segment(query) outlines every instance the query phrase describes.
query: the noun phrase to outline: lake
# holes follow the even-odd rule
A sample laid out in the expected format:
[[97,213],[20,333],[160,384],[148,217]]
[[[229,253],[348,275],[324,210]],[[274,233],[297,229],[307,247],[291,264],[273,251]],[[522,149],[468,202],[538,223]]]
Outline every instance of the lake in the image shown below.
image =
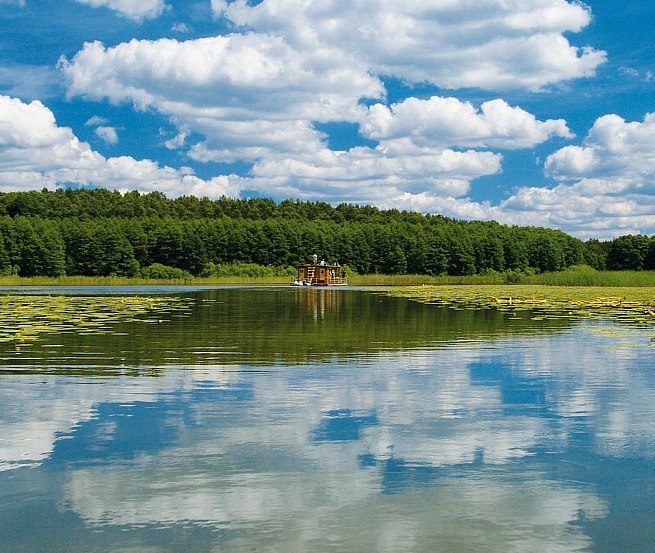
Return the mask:
[[13,553],[316,552],[654,552],[655,546],[655,368],[652,327],[622,326],[607,321],[533,317],[529,311],[462,310],[426,305],[365,290],[222,287],[204,289],[172,288],[2,289],[4,329],[0,348],[0,551]]

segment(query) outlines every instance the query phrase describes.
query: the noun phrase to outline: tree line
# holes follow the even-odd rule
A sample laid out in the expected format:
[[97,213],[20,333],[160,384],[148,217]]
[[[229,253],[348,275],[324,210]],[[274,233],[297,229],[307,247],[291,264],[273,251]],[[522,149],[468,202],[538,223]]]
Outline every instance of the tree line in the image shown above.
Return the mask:
[[314,253],[329,261],[337,261],[360,273],[476,275],[491,272],[533,272],[556,271],[584,263],[598,269],[655,269],[655,239],[644,236],[627,236],[604,242],[593,240],[586,243],[563,232],[547,228],[507,226],[495,222],[461,221],[440,216],[348,204],[333,206],[324,202],[307,202],[288,200],[278,203],[266,198],[212,200],[187,196],[169,200],[162,193],[114,192],[103,189],[64,190],[0,193],[0,273],[24,276],[103,275],[131,276],[156,274],[166,267],[198,275],[209,274],[221,264],[240,263],[285,267],[307,262]]

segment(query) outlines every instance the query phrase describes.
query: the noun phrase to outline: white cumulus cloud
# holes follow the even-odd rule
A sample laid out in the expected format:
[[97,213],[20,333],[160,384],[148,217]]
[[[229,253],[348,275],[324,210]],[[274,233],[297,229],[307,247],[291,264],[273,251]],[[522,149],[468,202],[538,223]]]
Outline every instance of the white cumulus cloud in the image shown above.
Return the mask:
[[[584,179],[571,185],[561,184],[552,188],[522,187],[495,209],[496,219],[517,224],[540,225],[563,229],[582,238],[608,238],[619,235],[645,233],[655,235],[655,202],[650,194],[635,193],[626,191],[627,182],[618,179],[612,183],[597,179]],[[624,191],[617,195],[620,190]]]
[[504,100],[498,99],[483,103],[479,111],[471,104],[457,99],[434,96],[427,100],[410,98],[389,107],[382,104],[376,104],[370,107],[362,125],[362,135],[387,143],[407,139],[417,147],[451,146],[478,147],[494,147],[512,149],[527,148],[543,142],[554,136],[569,138],[573,137],[564,120],[538,121],[535,116],[517,107],[511,107]]
[[399,156],[388,154],[383,150],[359,147],[345,152],[335,152],[325,149],[317,153],[289,158],[268,158],[255,164],[252,171],[254,176],[247,180],[247,186],[279,197],[314,198],[329,201],[335,197],[343,201],[377,204],[397,198],[406,193],[414,194],[427,192],[443,196],[461,196],[467,193],[471,179],[499,172],[502,157],[496,153],[471,151],[459,152],[447,149],[426,154]]
[[499,214],[520,223],[532,222],[566,229],[582,237],[606,237],[631,233],[655,234],[655,114],[649,113],[640,121],[628,122],[613,113],[598,118],[580,145],[569,145],[548,156],[545,163],[546,173],[562,182],[551,188],[521,187],[510,197],[499,205]]
[[97,116],[93,116],[86,121],[85,125],[94,127],[97,126],[106,125],[109,121],[109,120],[103,117],[99,116],[95,115]]
[[69,127],[58,127],[53,113],[38,100],[27,104],[18,99],[0,95],[0,190],[52,188],[69,184],[95,185],[123,191],[135,189],[145,192],[160,191],[172,196],[187,194],[215,197],[238,194],[233,178],[229,176],[220,176],[205,181],[195,176],[190,169],[176,169],[160,165],[152,160],[137,160],[128,156],[106,158],[78,139]]
[[55,122],[54,114],[39,101],[35,101],[27,104],[16,98],[0,95],[0,148],[0,153],[5,154],[13,148],[42,148],[53,147],[73,138],[70,129],[58,127]]
[[104,126],[98,126],[95,130],[95,134],[107,144],[110,145],[114,145],[118,143],[118,135],[116,130],[114,127]]
[[[473,87],[498,91],[509,89],[543,91],[568,80],[593,76],[607,54],[575,42],[575,35],[591,22],[591,10],[581,2],[561,0],[380,0],[374,3],[362,0],[264,0],[260,2],[212,0],[213,13],[231,23],[232,34],[187,40],[134,40],[108,47],[99,42],[88,43],[70,59],[62,58],[59,67],[65,78],[69,97],[133,105],[138,110],[156,110],[176,126],[177,135],[163,143],[167,149],[179,149],[195,162],[246,163],[252,168],[246,175],[217,177],[225,191],[253,190],[268,196],[356,202],[442,213],[451,216],[560,227],[579,234],[655,227],[646,219],[650,203],[640,196],[652,173],[648,134],[651,120],[631,125],[613,116],[601,117],[582,144],[564,147],[546,159],[546,172],[562,182],[552,188],[518,187],[509,199],[495,206],[466,198],[474,179],[501,172],[502,155],[496,151],[530,148],[554,138],[574,138],[564,119],[543,119],[498,97],[477,105],[451,97],[407,98],[389,105],[383,80],[390,77],[409,83],[427,83],[450,89]],[[358,125],[360,135],[375,144],[334,151],[316,123],[345,123]],[[155,166],[135,172],[142,180],[166,170],[176,178],[197,179],[200,189],[207,183],[183,171]]]
[[591,20],[590,10],[580,2],[560,0],[412,0],[401,2],[394,0],[353,0],[346,2],[339,0],[266,0],[255,5],[245,0],[212,0],[214,13],[248,29],[284,36],[299,49],[338,48],[363,60],[373,73],[396,76],[411,82],[430,82],[446,88],[477,87],[492,89],[524,88],[535,91],[562,81],[594,75],[596,68],[605,61],[606,53],[587,47],[574,47],[564,34],[582,30]]
[[193,30],[190,26],[183,22],[177,22],[179,23],[174,23],[171,28],[172,31],[185,34],[189,33]]
[[131,102],[139,109],[153,108],[170,117],[179,127],[188,128],[205,136],[207,140],[191,156],[197,160],[233,161],[238,159],[255,160],[271,151],[303,152],[310,148],[317,148],[322,136],[312,128],[310,121],[357,121],[365,109],[357,103],[362,97],[379,98],[385,93],[382,84],[355,60],[335,57],[334,52],[322,51],[305,53],[294,51],[282,38],[252,34],[221,36],[185,41],[163,39],[155,41],[135,40],[107,49],[100,42],[89,43],[70,61],[62,60],[60,66],[68,81],[68,96],[80,96],[94,100],[108,99],[114,103]]
[[617,177],[626,178],[636,186],[649,186],[655,175],[655,113],[648,113],[642,122],[627,122],[618,115],[612,114],[601,117],[595,122],[581,146],[569,146],[560,150],[549,156],[546,162],[546,169],[555,177],[562,180],[569,180],[579,178],[610,178]]
[[[153,108],[170,117],[180,130],[177,138],[166,142],[167,148],[181,148],[190,131],[205,136],[203,141],[191,145],[187,155],[198,162],[252,162],[252,174],[239,180],[241,187],[277,197],[316,198],[335,201],[353,201],[375,203],[419,194],[439,198],[458,198],[467,193],[472,179],[499,172],[502,156],[489,151],[454,151],[452,146],[464,148],[526,148],[555,137],[572,137],[564,120],[539,121],[535,116],[500,99],[483,103],[479,110],[469,103],[452,98],[409,99],[389,107],[380,102],[367,109],[359,102],[363,98],[384,99],[384,87],[355,56],[337,57],[334,46],[297,50],[281,37],[250,32],[186,41],[164,39],[155,41],[135,40],[109,48],[98,42],[89,43],[70,60],[62,60],[60,66],[67,79],[69,95],[117,103],[131,102],[139,109]],[[341,153],[329,150],[325,136],[314,127],[314,121],[359,123],[362,135],[379,142],[378,147],[357,147]]]
[[117,12],[121,15],[140,22],[146,19],[154,19],[160,16],[164,11],[166,7],[164,0],[76,0],[78,3],[88,5],[95,8],[102,7],[106,7]]
[[352,58],[334,59],[331,51],[301,52],[292,49],[282,38],[250,33],[245,35],[220,36],[184,41],[165,39],[153,41],[135,39],[108,49],[100,42],[86,43],[71,61],[64,60],[59,64],[68,81],[68,94],[95,100],[107,98],[113,102],[129,101],[141,108],[152,106],[169,115],[201,118],[246,120],[267,119],[354,120],[361,113],[356,103],[361,97],[380,98],[384,91],[380,81],[368,73],[365,66]]

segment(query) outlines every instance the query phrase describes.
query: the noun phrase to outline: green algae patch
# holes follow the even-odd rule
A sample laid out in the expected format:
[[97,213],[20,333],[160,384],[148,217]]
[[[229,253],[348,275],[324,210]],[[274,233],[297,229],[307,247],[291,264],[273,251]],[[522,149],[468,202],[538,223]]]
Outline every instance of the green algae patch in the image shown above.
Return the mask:
[[16,348],[34,341],[45,334],[74,332],[80,334],[111,332],[116,323],[133,321],[150,322],[157,324],[163,323],[168,315],[174,311],[186,310],[189,300],[174,297],[120,296],[52,296],[28,295],[1,295],[0,300],[0,343],[14,343]]
[[644,325],[655,325],[655,288],[633,287],[609,287],[521,285],[511,286],[487,285],[423,286],[402,287],[384,290],[388,295],[456,309],[495,309],[509,313],[510,318],[520,318],[528,315],[534,320],[561,318],[603,317],[618,323],[636,323]]

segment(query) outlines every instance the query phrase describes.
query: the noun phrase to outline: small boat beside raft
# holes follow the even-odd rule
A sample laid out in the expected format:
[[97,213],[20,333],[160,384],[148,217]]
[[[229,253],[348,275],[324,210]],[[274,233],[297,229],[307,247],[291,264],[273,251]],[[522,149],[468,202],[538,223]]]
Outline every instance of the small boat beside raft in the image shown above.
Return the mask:
[[337,263],[329,264],[322,261],[319,263],[309,263],[297,266],[297,274],[290,286],[343,286],[347,285],[347,279],[345,270]]

